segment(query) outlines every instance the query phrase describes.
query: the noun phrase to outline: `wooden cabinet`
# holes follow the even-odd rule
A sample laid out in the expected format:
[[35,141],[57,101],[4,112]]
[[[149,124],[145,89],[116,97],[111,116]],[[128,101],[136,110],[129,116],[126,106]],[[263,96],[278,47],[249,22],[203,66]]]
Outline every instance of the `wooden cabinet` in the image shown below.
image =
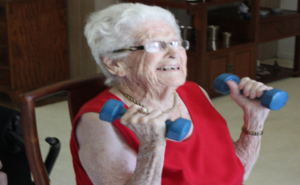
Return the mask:
[[[276,40],[292,36],[296,36],[294,67],[293,69],[287,69],[283,68],[280,72],[271,72],[259,80],[266,82],[290,76],[300,76],[300,70],[299,66],[300,62],[300,0],[298,0],[298,11],[291,11],[285,10],[279,14],[270,14],[266,16],[260,16],[259,12],[263,7],[260,6],[260,0],[208,0],[204,1],[164,0],[124,0],[130,2],[138,2],[150,5],[155,5],[167,8],[183,9],[192,17],[193,27],[195,31],[196,38],[190,41],[193,47],[187,52],[188,58],[188,80],[194,81],[207,90],[210,96],[217,96],[213,89],[213,83],[216,77],[223,73],[233,73],[241,77],[248,76],[253,79],[257,79],[256,72],[258,45],[262,43]],[[220,25],[220,32],[228,31],[232,33],[232,37],[229,46],[224,46],[221,39],[212,43],[207,37],[208,34],[207,29],[207,25]],[[236,3],[247,2],[250,8],[251,18],[242,17],[238,12],[236,7],[234,10],[226,8],[228,4]],[[216,11],[211,11],[217,6]]]
[[282,16],[275,15],[266,17],[261,19],[260,23],[259,32],[259,41],[262,42],[266,42],[272,40],[276,40],[278,39],[287,37],[297,35],[300,33],[300,15],[295,13],[296,12],[284,10],[280,15]]
[[19,95],[23,92],[69,78],[68,46],[67,27],[66,0],[0,0],[0,91],[8,94],[16,104],[19,100]]
[[254,63],[255,58],[253,57],[256,49],[254,44],[249,44],[241,48],[239,47],[234,47],[229,50],[222,51],[208,52],[205,63],[206,68],[208,72],[206,79],[207,79],[207,85],[206,89],[208,93],[212,96],[219,95],[214,91],[213,86],[214,80],[221,74],[226,73],[230,73],[235,74],[242,78],[243,77],[255,76],[255,61]]

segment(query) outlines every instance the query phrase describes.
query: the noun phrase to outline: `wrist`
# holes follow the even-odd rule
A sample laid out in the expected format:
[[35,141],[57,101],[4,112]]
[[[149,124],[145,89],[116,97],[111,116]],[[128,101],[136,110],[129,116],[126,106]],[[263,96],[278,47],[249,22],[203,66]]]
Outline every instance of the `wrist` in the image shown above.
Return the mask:
[[263,130],[264,126],[264,123],[266,118],[264,116],[260,115],[257,113],[256,115],[252,114],[244,114],[244,124],[243,128],[244,127],[249,131],[259,132]]
[[259,136],[263,135],[264,131],[264,129],[263,129],[260,131],[256,131],[248,130],[245,126],[244,124],[242,127],[242,132],[246,134],[246,135]]

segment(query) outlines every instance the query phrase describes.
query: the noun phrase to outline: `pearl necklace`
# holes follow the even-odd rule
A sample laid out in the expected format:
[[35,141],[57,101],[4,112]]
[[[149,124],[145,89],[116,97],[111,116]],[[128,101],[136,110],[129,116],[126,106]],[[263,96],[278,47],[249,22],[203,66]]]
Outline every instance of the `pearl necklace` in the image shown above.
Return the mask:
[[[149,113],[147,108],[142,104],[127,94],[123,92],[120,90],[119,90],[124,96],[126,98],[132,102],[133,103],[142,107],[143,108],[139,111],[144,114],[148,114]],[[173,108],[168,109],[170,110],[162,111],[163,115],[164,114],[172,112],[176,107],[177,105],[177,94],[175,90],[174,95],[174,103],[172,107]]]

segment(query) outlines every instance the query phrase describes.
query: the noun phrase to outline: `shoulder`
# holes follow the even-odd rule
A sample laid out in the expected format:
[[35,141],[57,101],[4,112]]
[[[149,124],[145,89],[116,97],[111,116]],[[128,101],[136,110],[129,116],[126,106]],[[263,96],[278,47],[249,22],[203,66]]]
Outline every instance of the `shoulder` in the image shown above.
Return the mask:
[[[76,138],[76,143],[78,147],[78,156],[81,164],[92,182],[99,182],[105,184],[109,181],[113,184],[119,184],[114,182],[114,176],[119,176],[126,179],[129,174],[132,174],[135,168],[137,154],[128,144],[121,134],[112,123],[106,122],[99,119],[99,112],[108,99],[119,99],[114,94],[110,93],[108,89],[87,102],[80,110],[73,122],[73,133]],[[114,165],[114,169],[110,168]]]
[[103,121],[99,120],[99,113],[89,112],[82,115],[78,122],[78,125],[76,131],[76,135],[79,147],[79,157],[82,165],[90,178],[93,182],[100,182],[104,183],[108,181],[113,182],[116,175],[122,177],[126,180],[127,174],[132,174],[135,168],[136,162],[136,158],[137,154],[133,149],[129,147],[126,141],[116,128],[110,123]]

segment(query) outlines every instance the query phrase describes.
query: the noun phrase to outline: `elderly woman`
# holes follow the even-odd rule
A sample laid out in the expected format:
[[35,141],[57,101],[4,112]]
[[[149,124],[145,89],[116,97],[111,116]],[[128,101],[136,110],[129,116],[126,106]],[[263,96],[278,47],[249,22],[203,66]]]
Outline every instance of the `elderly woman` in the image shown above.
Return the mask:
[[[250,100],[262,95],[263,91],[271,88],[248,78],[243,78],[239,85],[231,81],[227,82],[231,90],[231,97],[244,111],[244,130],[236,142],[232,141],[227,125],[224,119],[217,113],[203,89],[193,82],[186,82],[187,70],[186,66],[187,62],[186,50],[189,46],[188,41],[181,40],[179,28],[173,15],[168,11],[158,7],[139,4],[125,3],[111,6],[91,15],[85,28],[85,34],[95,59],[107,77],[106,84],[111,87],[84,105],[74,121],[71,143],[71,148],[76,176],[77,184],[135,184],[139,185],[143,184],[176,184],[241,185],[248,176],[259,154],[261,136],[249,135],[249,131],[260,133],[263,129],[264,122],[270,110],[262,107],[257,100]],[[180,117],[191,120],[192,126],[187,136],[180,143],[166,138],[165,120],[175,120]],[[99,113],[105,102],[110,99],[116,99],[124,102],[127,111],[120,120],[110,123],[100,120]],[[240,89],[245,90],[243,95],[239,94]]]

